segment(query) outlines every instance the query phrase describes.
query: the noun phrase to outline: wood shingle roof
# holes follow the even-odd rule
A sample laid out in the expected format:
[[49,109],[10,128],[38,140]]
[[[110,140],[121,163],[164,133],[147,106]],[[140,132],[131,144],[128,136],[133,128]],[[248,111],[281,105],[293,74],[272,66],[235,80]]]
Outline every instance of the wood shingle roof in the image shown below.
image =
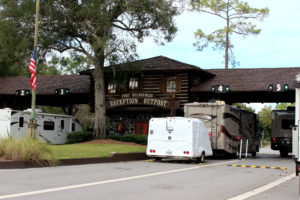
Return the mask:
[[[168,58],[164,56],[158,56],[150,58],[135,61],[130,64],[131,66],[134,65],[140,67],[140,71],[143,72],[156,72],[160,73],[167,72],[197,72],[202,74],[202,76],[204,76],[211,77],[215,75],[206,70],[204,70],[196,66],[188,64],[172,59]],[[79,74],[90,74],[92,73],[94,69],[89,69],[91,70],[84,71]],[[109,66],[105,68],[108,69],[113,66]]]
[[212,85],[230,85],[230,90],[233,91],[245,92],[260,91],[268,91],[268,86],[273,83],[274,87],[278,84],[289,84],[290,89],[294,89],[293,82],[295,80],[295,76],[300,72],[300,68],[294,67],[296,68],[268,68],[234,69],[227,69],[229,70],[221,69],[214,69],[206,70],[216,75],[210,79],[200,83],[192,88],[191,87],[191,92],[209,92]]
[[[61,75],[45,76],[39,75],[41,76],[37,76],[37,86],[36,90],[38,95],[51,95],[55,94],[55,90],[59,88],[70,88],[70,93],[83,94],[88,94],[90,91],[90,76],[86,75]],[[18,89],[27,89],[31,90],[30,81],[30,77],[2,77],[0,80],[0,94],[5,95],[14,95]]]

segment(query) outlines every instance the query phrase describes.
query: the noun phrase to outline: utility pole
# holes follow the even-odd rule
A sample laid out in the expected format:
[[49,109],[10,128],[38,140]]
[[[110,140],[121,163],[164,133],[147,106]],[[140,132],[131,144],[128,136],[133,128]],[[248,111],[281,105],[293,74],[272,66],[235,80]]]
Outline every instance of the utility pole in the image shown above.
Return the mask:
[[[31,111],[31,115],[30,120],[28,126],[28,135],[31,137],[35,138],[36,132],[36,123],[35,114],[36,96],[36,90],[34,89],[32,89],[32,96]],[[36,9],[35,24],[35,28],[34,43],[34,47],[36,55],[37,55],[37,50],[38,36],[39,17],[39,5],[40,1],[38,0],[36,0]],[[36,63],[37,61],[37,56],[36,57]]]

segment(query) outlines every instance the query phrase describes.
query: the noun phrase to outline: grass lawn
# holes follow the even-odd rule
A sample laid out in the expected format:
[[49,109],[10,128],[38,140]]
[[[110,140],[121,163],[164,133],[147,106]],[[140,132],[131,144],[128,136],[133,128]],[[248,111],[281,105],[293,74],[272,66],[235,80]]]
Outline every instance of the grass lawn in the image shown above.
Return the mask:
[[86,158],[103,157],[107,157],[111,155],[111,152],[122,153],[129,153],[144,152],[146,151],[146,147],[140,146],[127,145],[115,144],[70,144],[66,145],[49,145],[49,147],[52,151],[56,159],[60,159],[79,158]]

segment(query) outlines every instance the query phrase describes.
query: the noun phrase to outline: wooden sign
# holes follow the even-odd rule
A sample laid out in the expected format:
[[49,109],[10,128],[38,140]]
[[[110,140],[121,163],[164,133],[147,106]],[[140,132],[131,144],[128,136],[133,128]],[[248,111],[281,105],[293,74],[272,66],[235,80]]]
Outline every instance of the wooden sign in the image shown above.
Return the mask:
[[174,104],[169,100],[157,98],[152,94],[142,93],[137,93],[133,94],[123,94],[122,93],[121,98],[107,101],[106,106],[109,110],[109,108],[114,108],[122,106],[133,105],[148,105],[156,107],[160,107],[162,108],[169,109],[172,107],[179,107],[179,103]]

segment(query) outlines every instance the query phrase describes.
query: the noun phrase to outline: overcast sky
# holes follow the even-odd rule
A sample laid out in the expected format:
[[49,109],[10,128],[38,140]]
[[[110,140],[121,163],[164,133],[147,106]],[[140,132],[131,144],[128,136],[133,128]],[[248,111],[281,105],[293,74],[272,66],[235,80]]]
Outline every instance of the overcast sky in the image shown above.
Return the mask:
[[[262,21],[255,21],[256,25],[263,30],[258,36],[248,36],[244,39],[235,35],[234,42],[234,52],[236,59],[240,64],[237,68],[296,67],[300,67],[300,0],[289,0],[285,1],[279,0],[248,0],[249,4],[254,7],[261,8],[268,7],[271,14]],[[174,40],[164,46],[159,46],[154,43],[152,39],[145,40],[144,43],[139,45],[137,51],[141,59],[148,58],[161,55],[206,69],[220,68],[224,68],[224,52],[216,51],[208,48],[201,52],[196,50],[193,44],[195,42],[194,33],[199,27],[205,32],[219,28],[224,27],[225,23],[216,17],[197,13],[186,12],[175,19],[179,30]]]
[[[300,0],[289,0],[285,1],[279,0],[247,0],[252,7],[263,8],[268,7],[270,11],[269,16],[262,21],[253,21],[262,31],[258,36],[248,36],[244,39],[238,36],[234,35],[234,52],[236,59],[241,64],[236,68],[258,68],[293,67],[300,67]],[[216,51],[208,48],[201,52],[196,50],[193,44],[195,42],[194,33],[200,27],[206,34],[209,31],[224,27],[224,23],[216,17],[205,14],[187,12],[175,18],[179,30],[174,40],[164,46],[159,46],[154,43],[152,39],[147,39],[144,43],[139,45],[137,51],[141,59],[162,55],[186,63],[195,65],[204,69],[224,68],[224,52]],[[264,104],[250,104],[258,111],[266,105]],[[274,106],[277,104],[267,104]]]

